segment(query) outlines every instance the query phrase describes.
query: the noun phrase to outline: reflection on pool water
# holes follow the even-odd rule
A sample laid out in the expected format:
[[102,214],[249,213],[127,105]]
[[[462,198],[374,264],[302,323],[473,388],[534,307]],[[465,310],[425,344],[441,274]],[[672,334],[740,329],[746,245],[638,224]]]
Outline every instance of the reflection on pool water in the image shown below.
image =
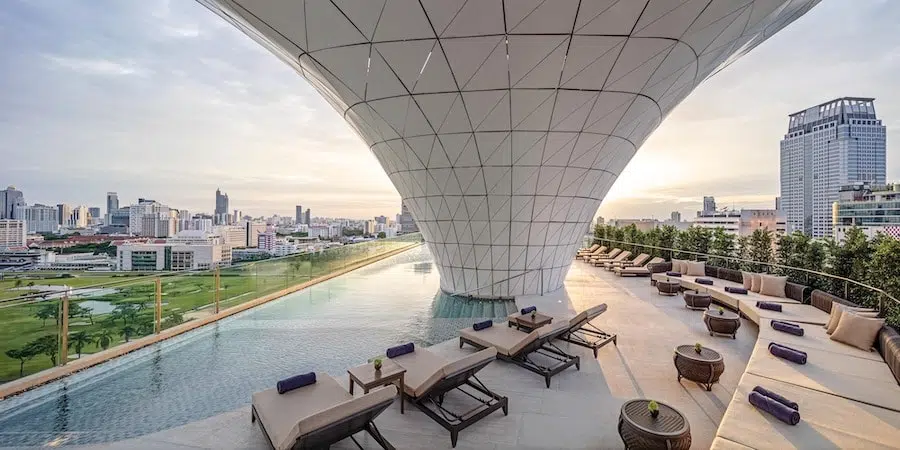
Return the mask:
[[456,336],[458,330],[482,318],[503,318],[516,307],[512,301],[465,300],[439,294],[438,272],[432,268],[432,258],[424,245],[189,333],[158,344],[17,397],[0,402],[0,446],[39,445],[54,441],[68,445],[113,441],[150,433],[223,413],[249,403],[251,393],[274,386],[278,379],[314,369],[343,377],[347,368],[382,354],[388,346],[411,341],[427,346]]

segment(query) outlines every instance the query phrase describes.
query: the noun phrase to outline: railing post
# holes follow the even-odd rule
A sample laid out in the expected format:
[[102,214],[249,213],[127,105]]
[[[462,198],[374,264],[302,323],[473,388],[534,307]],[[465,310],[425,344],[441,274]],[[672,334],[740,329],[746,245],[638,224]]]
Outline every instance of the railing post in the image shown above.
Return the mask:
[[850,300],[849,295],[849,288],[848,283],[845,279],[844,284],[844,299],[849,300]]
[[67,290],[63,295],[61,304],[60,323],[61,324],[60,331],[60,360],[58,365],[62,366],[67,364],[68,356],[68,334],[69,322],[68,318],[69,306],[69,298]]
[[216,267],[214,278],[214,288],[215,294],[214,298],[215,302],[215,314],[218,314],[220,310],[220,271],[219,267]]
[[162,292],[161,285],[161,280],[158,276],[155,280],[155,303],[154,307],[155,311],[155,334],[159,334],[161,331],[162,304],[161,299]]

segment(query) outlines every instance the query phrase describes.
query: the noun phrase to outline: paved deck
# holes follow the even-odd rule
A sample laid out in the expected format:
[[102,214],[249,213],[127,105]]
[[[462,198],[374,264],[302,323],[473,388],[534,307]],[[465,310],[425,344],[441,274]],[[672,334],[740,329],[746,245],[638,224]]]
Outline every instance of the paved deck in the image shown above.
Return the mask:
[[[710,337],[701,320],[702,312],[685,309],[681,296],[669,297],[659,296],[646,278],[620,278],[607,271],[575,261],[566,281],[565,289],[553,295],[516,299],[520,306],[537,305],[540,310],[554,313],[579,311],[600,303],[607,303],[610,309],[593,323],[610,332],[618,334],[618,346],[609,345],[600,350],[596,360],[587,349],[563,343],[562,347],[582,357],[581,370],[569,369],[553,378],[550,390],[545,387],[543,378],[514,365],[498,361],[489,365],[478,375],[486,385],[509,398],[509,416],[495,413],[460,433],[458,449],[623,448],[616,429],[619,408],[626,399],[648,397],[673,405],[686,415],[690,423],[694,448],[708,448],[752,352],[758,331],[755,324],[744,319],[736,340],[724,337]],[[250,406],[179,427],[116,443],[81,447],[87,449],[263,449],[268,447],[257,426],[250,424]],[[450,434],[415,408],[408,406],[404,415],[400,414],[398,401],[375,421],[384,435],[399,449],[450,448]],[[691,381],[678,382],[672,360],[673,347],[696,342],[719,351],[724,356],[726,371],[710,393]],[[474,352],[469,346],[459,350],[456,339],[431,347],[433,351],[453,357]],[[376,448],[375,442],[362,433],[358,438],[366,448]],[[334,448],[357,448],[347,440]]]

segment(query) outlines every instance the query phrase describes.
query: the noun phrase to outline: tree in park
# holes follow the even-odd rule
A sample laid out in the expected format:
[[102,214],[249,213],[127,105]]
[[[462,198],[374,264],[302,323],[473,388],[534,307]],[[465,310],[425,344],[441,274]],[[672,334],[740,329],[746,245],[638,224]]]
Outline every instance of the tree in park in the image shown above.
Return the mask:
[[56,304],[52,303],[48,303],[43,305],[35,312],[35,317],[42,320],[42,329],[46,324],[46,320],[50,318],[56,318],[58,315],[58,308]]
[[56,335],[44,335],[26,345],[35,355],[43,354],[49,357],[52,365],[57,366],[58,343]]
[[180,324],[184,322],[184,317],[182,313],[178,311],[171,311],[161,325],[165,328],[169,328]]
[[378,232],[377,237],[379,239],[385,239],[386,237],[386,233],[384,232]]
[[22,283],[22,281],[21,279],[17,279],[14,283],[14,287],[17,288],[21,287]]
[[97,345],[104,350],[108,349],[113,339],[112,332],[107,328],[102,329],[94,336],[96,345]]
[[131,325],[125,325],[120,329],[119,333],[125,340],[125,342],[129,342],[131,337],[136,333],[136,329]]
[[6,351],[5,354],[10,358],[19,360],[20,364],[20,370],[19,377],[24,376],[24,364],[28,361],[35,357],[39,353],[35,353],[33,348],[27,345],[20,349],[11,349]]
[[32,281],[28,283],[27,285],[28,287],[32,287],[36,284]]
[[80,360],[83,348],[87,345],[93,342],[93,338],[90,334],[85,331],[77,331],[69,336],[68,344],[69,348],[73,348],[77,354]]

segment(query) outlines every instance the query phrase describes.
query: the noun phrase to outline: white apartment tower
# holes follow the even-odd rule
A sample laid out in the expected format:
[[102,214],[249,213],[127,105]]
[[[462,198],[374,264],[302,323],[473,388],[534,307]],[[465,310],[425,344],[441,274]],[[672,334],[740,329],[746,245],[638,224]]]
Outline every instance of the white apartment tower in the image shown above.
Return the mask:
[[781,198],[780,205],[786,217],[788,231],[799,230],[814,237],[832,236],[832,205],[838,198],[839,189],[843,186],[861,182],[869,184],[884,184],[886,176],[886,128],[876,116],[873,98],[844,97],[827,102],[790,115],[788,132],[780,143],[781,163]]

